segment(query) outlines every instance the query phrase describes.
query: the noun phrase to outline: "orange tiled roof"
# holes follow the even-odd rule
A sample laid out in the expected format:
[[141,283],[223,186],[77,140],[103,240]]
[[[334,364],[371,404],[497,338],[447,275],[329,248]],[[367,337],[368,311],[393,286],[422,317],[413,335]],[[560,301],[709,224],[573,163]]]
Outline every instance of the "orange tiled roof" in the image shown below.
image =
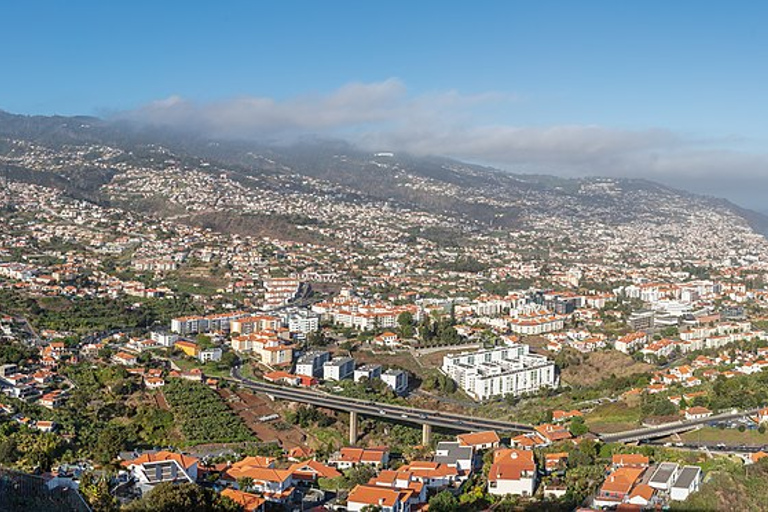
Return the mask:
[[242,506],[246,512],[257,510],[266,503],[265,499],[257,495],[233,489],[226,488],[222,491],[220,495],[227,497]]
[[483,432],[476,432],[458,435],[457,439],[461,445],[468,446],[473,446],[487,444],[499,443],[500,439],[498,435],[495,431],[487,431]]
[[405,503],[410,497],[412,492],[408,490],[402,490],[379,486],[357,485],[349,494],[347,499],[348,503],[362,503],[368,505],[375,505],[390,508],[394,507],[397,502]]
[[644,468],[636,468],[622,467],[609,474],[601,488],[601,491],[607,493],[628,494],[635,483],[645,470]]
[[127,461],[123,461],[121,464],[126,467],[133,465],[139,465],[147,463],[166,461],[170,460],[174,460],[180,464],[185,469],[189,468],[195,464],[198,463],[199,459],[183,454],[166,451],[160,451],[156,453],[146,453],[133,460]]
[[619,466],[639,466],[637,465],[647,466],[649,463],[649,457],[639,454],[614,454],[612,457],[612,464]]

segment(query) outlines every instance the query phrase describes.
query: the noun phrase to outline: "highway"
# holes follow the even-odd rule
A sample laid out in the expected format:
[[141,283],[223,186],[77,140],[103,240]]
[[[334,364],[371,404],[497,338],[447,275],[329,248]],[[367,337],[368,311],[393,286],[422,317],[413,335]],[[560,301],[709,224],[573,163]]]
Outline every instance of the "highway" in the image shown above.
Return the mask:
[[[348,412],[355,412],[364,416],[442,428],[464,432],[492,430],[503,433],[521,433],[535,431],[531,425],[415,408],[349,398],[320,392],[253,381],[242,377],[237,368],[232,371],[232,379],[242,386],[254,391],[268,394],[275,398],[313,405],[319,407]],[[686,420],[610,434],[604,434],[599,437],[604,443],[629,443],[656,439],[687,431],[715,421],[726,421],[756,414],[759,409],[745,411],[727,412],[695,420]]]
[[499,432],[520,433],[534,431],[531,425],[467,416],[456,414],[361,400],[301,389],[258,382],[244,378],[240,374],[238,369],[233,369],[232,374],[233,380],[243,387],[259,392],[268,394],[276,398],[313,405],[319,407],[349,412],[354,412],[367,417],[372,417],[448,429],[455,431],[466,432],[492,430]]
[[715,421],[724,421],[731,420],[753,415],[757,413],[759,409],[744,411],[728,412],[710,416],[705,418],[693,420],[684,420],[652,427],[643,428],[611,434],[605,434],[600,437],[602,441],[608,443],[616,442],[621,443],[636,442],[664,437],[674,434],[684,432],[705,424]]

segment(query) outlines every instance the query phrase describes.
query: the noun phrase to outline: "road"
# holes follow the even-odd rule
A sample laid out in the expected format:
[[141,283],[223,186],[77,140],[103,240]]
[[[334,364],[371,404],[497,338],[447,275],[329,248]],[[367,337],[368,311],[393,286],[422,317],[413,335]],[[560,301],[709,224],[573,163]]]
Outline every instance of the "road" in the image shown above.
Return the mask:
[[744,411],[728,412],[715,415],[700,419],[692,420],[686,420],[657,426],[638,429],[612,434],[605,434],[601,436],[601,440],[606,443],[613,442],[625,443],[630,442],[635,442],[664,437],[677,433],[685,432],[699,426],[715,421],[724,421],[731,420],[753,415],[757,413],[759,409]]
[[[534,430],[531,425],[415,408],[362,400],[313,391],[258,382],[244,378],[239,374],[239,368],[232,370],[232,379],[242,386],[258,392],[266,393],[273,397],[335,410],[358,413],[365,416],[436,427],[464,432],[494,430],[498,432],[530,432]],[[610,434],[604,434],[599,437],[604,443],[627,443],[645,441],[660,438],[687,431],[714,421],[728,421],[756,414],[759,409],[744,411],[728,412],[699,419],[682,421]]]
[[263,383],[243,378],[240,374],[238,369],[233,369],[232,378],[240,385],[251,390],[268,394],[276,398],[307,404],[330,409],[357,413],[364,416],[422,425],[426,424],[431,426],[463,432],[494,430],[498,432],[531,432],[534,428],[530,425],[483,418],[472,417],[456,414],[361,400],[312,391]]

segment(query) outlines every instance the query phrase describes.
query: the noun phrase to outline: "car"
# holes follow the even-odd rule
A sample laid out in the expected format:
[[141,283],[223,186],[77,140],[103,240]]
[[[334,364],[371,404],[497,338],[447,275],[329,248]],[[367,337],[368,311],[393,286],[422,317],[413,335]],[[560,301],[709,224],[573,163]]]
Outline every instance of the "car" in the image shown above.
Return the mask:
[[410,417],[406,414],[404,413],[400,415],[402,419],[403,418],[406,418]]
[[384,409],[379,409],[379,411],[378,411],[380,415],[386,415],[386,411],[382,410]]

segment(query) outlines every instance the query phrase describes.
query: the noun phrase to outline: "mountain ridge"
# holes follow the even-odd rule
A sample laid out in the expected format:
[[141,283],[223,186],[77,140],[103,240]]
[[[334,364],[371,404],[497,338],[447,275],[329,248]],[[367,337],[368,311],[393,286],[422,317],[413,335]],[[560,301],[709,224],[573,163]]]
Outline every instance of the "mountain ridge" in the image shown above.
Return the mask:
[[[736,205],[724,199],[698,195],[641,178],[563,177],[533,174],[517,174],[494,168],[437,156],[417,156],[395,152],[392,156],[365,151],[341,140],[306,140],[298,143],[281,145],[242,140],[214,140],[190,134],[85,116],[23,116],[0,111],[0,165],[4,177],[60,188],[80,199],[130,208],[132,199],[140,206],[155,200],[130,198],[124,194],[110,192],[109,186],[132,169],[146,168],[153,178],[162,181],[164,170],[180,168],[212,177],[223,176],[239,186],[277,193],[335,189],[330,200],[340,202],[373,201],[413,210],[423,210],[434,215],[449,214],[470,226],[475,223],[487,229],[523,226],[530,217],[554,212],[558,215],[600,220],[609,224],[627,222],[652,215],[651,198],[657,206],[668,198],[729,212],[744,221],[755,231],[763,235],[768,234],[768,216]],[[84,147],[103,148],[81,158]],[[163,214],[162,208],[150,208],[150,213]]]

